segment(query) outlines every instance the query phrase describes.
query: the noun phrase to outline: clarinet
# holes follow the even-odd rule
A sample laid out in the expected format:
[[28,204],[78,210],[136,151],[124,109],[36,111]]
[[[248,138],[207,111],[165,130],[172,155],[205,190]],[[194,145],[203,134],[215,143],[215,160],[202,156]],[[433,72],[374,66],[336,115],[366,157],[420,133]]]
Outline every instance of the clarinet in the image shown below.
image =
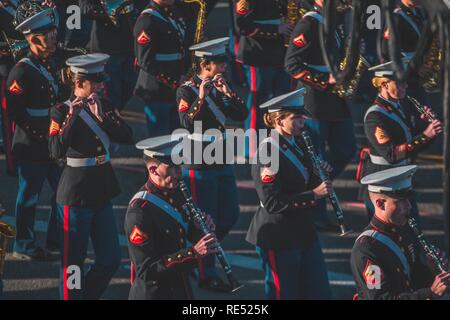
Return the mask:
[[[329,180],[329,178],[323,168],[323,161],[321,157],[317,154],[312,143],[312,141],[306,130],[302,130],[302,137],[304,141],[311,159],[314,167],[317,171],[321,180],[325,182]],[[336,194],[333,189],[333,191],[328,197],[334,210],[339,225],[340,231],[340,235],[344,236],[351,232],[351,231],[346,228],[344,221],[343,209],[340,205],[338,198]]]
[[[179,184],[180,189],[185,199],[185,203],[183,206],[183,208],[191,219],[199,225],[202,232],[204,234],[212,233],[206,223],[203,216],[201,211],[194,203],[191,194],[183,180]],[[234,292],[243,287],[237,280],[233,275],[231,266],[227,260],[223,249],[219,244],[217,248],[218,250],[216,255],[222,267],[225,272],[227,278],[231,289],[230,291]]]
[[420,229],[417,223],[414,218],[408,218],[408,224],[411,229],[416,236],[421,246],[425,253],[431,260],[435,268],[441,273],[445,272],[449,272],[448,267],[439,254],[439,250],[433,245],[428,242],[425,238],[423,233]]
[[406,98],[413,104],[420,114],[426,115],[425,116],[426,118],[429,123],[433,122],[435,120],[439,120],[436,115],[436,114],[432,112],[426,111],[425,110],[424,106],[416,99],[414,97],[407,95]]

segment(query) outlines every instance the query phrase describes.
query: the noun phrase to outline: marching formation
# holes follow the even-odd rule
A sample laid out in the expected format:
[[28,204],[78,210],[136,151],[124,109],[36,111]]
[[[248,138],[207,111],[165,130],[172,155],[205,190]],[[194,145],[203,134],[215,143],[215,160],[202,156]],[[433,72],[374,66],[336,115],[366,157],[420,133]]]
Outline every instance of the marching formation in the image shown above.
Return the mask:
[[[129,300],[194,299],[191,283],[196,282],[200,288],[217,292],[235,292],[244,285],[236,277],[221,244],[236,223],[240,212],[237,185],[232,163],[241,156],[249,167],[259,203],[244,240],[253,245],[262,265],[266,299],[288,300],[333,298],[318,232],[331,231],[345,236],[351,233],[332,183],[358,154],[349,100],[360,97],[366,105],[363,125],[368,144],[360,152],[357,176],[369,223],[355,241],[349,262],[356,285],[355,299],[439,299],[450,291],[450,269],[444,252],[430,244],[423,235],[412,175],[421,167],[415,164],[416,156],[437,139],[445,128],[427,102],[430,90],[438,90],[435,65],[425,63],[419,70],[412,61],[418,40],[429,21],[419,0],[398,0],[393,11],[395,23],[400,32],[399,48],[405,68],[412,68],[406,80],[398,77],[395,61],[390,61],[393,31],[384,25],[379,38],[366,31],[360,46],[353,77],[345,83],[333,73],[325,50],[341,63],[340,72],[350,63],[351,37],[349,15],[361,5],[368,6],[381,1],[271,0],[227,0],[233,17],[229,36],[206,40],[205,35],[206,21],[217,0],[137,0],[131,1],[85,0],[76,1],[0,0],[0,29],[1,133],[8,174],[19,178],[15,210],[15,227],[0,221],[0,295],[7,239],[14,239],[12,257],[25,261],[50,261],[60,258],[60,299],[100,299],[121,263],[119,235],[111,200],[122,192],[110,160],[121,144],[135,145],[142,150],[147,179],[130,200],[123,224],[131,263]],[[45,247],[38,247],[34,227],[37,203],[45,180],[53,191]],[[131,98],[145,117],[148,138],[136,143],[131,128],[123,118],[124,109]],[[81,29],[69,29],[66,20],[69,5],[78,5],[83,16]],[[442,63],[436,55],[438,36],[430,33],[427,57],[436,64]],[[243,144],[235,150],[230,128],[243,132]],[[69,279],[74,266],[81,271],[80,286],[71,286]],[[85,263],[90,240],[96,257],[88,270]],[[327,202],[332,206],[338,225],[328,219]],[[325,22],[332,11],[337,27],[331,30]],[[217,261],[225,273],[226,281],[218,275]],[[357,88],[365,80],[373,88]],[[0,202],[0,216],[5,212]]]

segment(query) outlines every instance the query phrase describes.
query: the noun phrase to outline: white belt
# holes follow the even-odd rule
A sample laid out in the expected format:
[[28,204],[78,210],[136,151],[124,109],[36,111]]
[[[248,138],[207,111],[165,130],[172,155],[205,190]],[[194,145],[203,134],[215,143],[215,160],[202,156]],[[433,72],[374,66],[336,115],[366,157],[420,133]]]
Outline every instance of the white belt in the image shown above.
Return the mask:
[[49,109],[38,109],[26,108],[27,113],[31,116],[34,117],[45,117],[49,116]]
[[370,155],[371,162],[374,164],[381,165],[389,165],[389,166],[393,165],[397,166],[398,165],[404,165],[408,163],[406,162],[408,161],[404,160],[397,162],[394,164],[389,163],[387,160],[380,156]]
[[273,25],[277,25],[281,24],[281,19],[272,19],[268,20],[254,20],[254,23],[260,24]]
[[320,65],[306,64],[306,66],[315,70],[319,72],[330,72],[330,71],[327,65]]
[[110,161],[110,156],[108,152],[107,154],[100,156],[89,158],[71,158],[67,157],[67,166],[72,167],[85,167],[98,166],[106,163]]
[[155,54],[155,60],[158,61],[172,61],[181,60],[183,57],[184,56],[180,53],[173,53],[171,54]]

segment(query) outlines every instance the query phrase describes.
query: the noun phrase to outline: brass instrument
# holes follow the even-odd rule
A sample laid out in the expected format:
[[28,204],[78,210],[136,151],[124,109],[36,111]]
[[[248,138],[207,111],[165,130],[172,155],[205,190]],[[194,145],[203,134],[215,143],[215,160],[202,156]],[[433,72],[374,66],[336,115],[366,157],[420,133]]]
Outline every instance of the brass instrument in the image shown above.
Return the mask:
[[[358,86],[363,74],[370,66],[366,59],[360,54],[358,61],[354,77],[350,80],[342,84],[338,84],[333,88],[332,93],[342,98],[350,97],[356,93]],[[347,60],[345,57],[340,64],[340,70],[344,70],[346,65]]]
[[[287,13],[283,20],[284,20],[284,23],[294,27],[307,11],[306,9],[298,6],[296,0],[288,0],[287,9]],[[289,46],[290,37],[285,37],[285,47]]]
[[[309,155],[314,167],[318,173],[321,181],[325,182],[329,180],[327,173],[323,170],[323,161],[320,155],[316,151],[309,135],[306,130],[303,130],[301,134]],[[344,236],[348,235],[351,231],[347,230],[344,221],[343,209],[340,205],[338,198],[334,190],[328,197],[336,215],[340,230],[340,236]]]
[[[89,53],[86,49],[79,47],[69,47],[65,46],[62,42],[57,44],[58,49],[59,49],[67,53],[70,53],[74,55],[72,56],[79,55],[84,55]],[[70,75],[70,67],[65,67],[60,70],[60,74],[61,82],[64,84],[68,84],[71,82]]]
[[436,120],[439,120],[436,115],[436,114],[425,110],[424,106],[416,99],[414,97],[407,95],[406,94],[406,98],[413,104],[420,114],[426,115],[425,116],[426,118],[429,123],[430,123]]
[[[194,203],[190,192],[182,179],[179,183],[179,187],[185,199],[185,203],[183,206],[183,208],[190,219],[199,225],[200,229],[205,235],[211,232],[208,227],[201,211]],[[231,290],[229,291],[234,292],[244,286],[237,281],[233,274],[231,266],[227,260],[224,251],[220,245],[216,248],[218,249],[216,256],[219,262],[224,270],[230,285]]]
[[[24,54],[26,50],[28,50],[29,46],[28,42],[25,40],[19,40],[8,38],[5,32],[3,30],[2,32],[3,36],[6,42],[8,50],[8,53],[16,60]],[[6,54],[6,47],[4,49]]]
[[1,280],[4,272],[5,262],[5,261],[7,246],[10,240],[16,236],[16,232],[12,226],[2,221],[0,221],[0,278]]
[[419,82],[426,92],[432,93],[439,90],[441,70],[441,65],[443,57],[443,53],[440,47],[439,35],[437,33],[433,38],[429,48],[423,59],[423,67],[433,72],[429,73],[424,77],[419,77]]
[[195,3],[199,6],[199,10],[196,21],[196,27],[194,39],[194,43],[192,44],[197,44],[203,41],[205,28],[206,20],[206,1],[204,0],[183,0],[184,3]]
[[113,24],[117,26],[118,24],[118,16],[122,14],[128,14],[133,12],[134,8],[133,0],[100,0],[101,3],[106,13],[110,19]]

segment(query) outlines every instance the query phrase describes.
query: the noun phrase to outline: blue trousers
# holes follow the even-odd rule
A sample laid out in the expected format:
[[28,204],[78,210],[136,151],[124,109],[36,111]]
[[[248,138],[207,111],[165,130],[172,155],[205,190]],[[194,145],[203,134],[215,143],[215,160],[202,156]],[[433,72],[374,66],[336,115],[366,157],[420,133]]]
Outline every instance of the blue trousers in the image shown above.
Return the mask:
[[260,257],[265,275],[265,292],[267,299],[274,300],[324,300],[331,299],[331,292],[326,265],[319,240],[317,240],[308,249],[289,249],[285,250],[265,249],[256,246],[256,251]]
[[122,110],[127,102],[133,94],[134,87],[137,80],[137,73],[134,68],[133,62],[134,58],[132,54],[112,54],[105,67],[105,71],[108,75],[109,79],[106,83],[107,93],[112,107],[117,109]]
[[[190,188],[193,198],[200,209],[211,216],[216,226],[215,232],[219,240],[223,239],[228,233],[237,221],[239,214],[239,203],[236,182],[233,170],[231,165],[224,165],[221,169],[198,170],[183,170],[183,177],[187,184]],[[215,268],[215,256],[210,256],[199,262],[199,279],[203,279],[217,276]]]
[[144,108],[144,113],[147,119],[148,137],[154,137],[158,136],[171,134],[174,130],[180,127],[178,112],[176,106],[175,102],[165,101],[150,101]]
[[[97,207],[91,208],[86,208],[67,206],[58,203],[58,230],[63,247],[61,256],[62,260],[60,271],[60,297],[65,300],[80,299],[92,300],[100,298],[119,266],[121,261],[121,255],[117,228],[111,203],[109,202]],[[87,255],[89,239],[91,239],[95,255],[95,262],[85,274],[84,272],[84,261]],[[71,266],[77,266],[80,271],[80,278],[81,287],[74,286],[71,278]]]
[[[356,141],[354,131],[353,123],[351,118],[340,121],[326,121],[308,118],[305,121],[305,127],[308,131],[315,146],[316,152],[320,153],[323,157],[333,168],[333,170],[331,178],[333,179],[339,175],[345,168],[348,163],[352,160],[356,153]],[[327,222],[328,218],[326,212],[326,199],[318,201],[315,208],[315,222]]]
[[36,236],[34,230],[34,226],[36,207],[45,180],[47,180],[53,192],[51,203],[52,208],[48,223],[46,245],[51,247],[58,246],[58,239],[56,221],[56,210],[55,205],[56,191],[61,173],[61,168],[54,164],[41,164],[18,162],[17,164],[19,183],[16,204],[16,225],[17,233],[14,245],[14,251],[22,253],[32,253],[36,248]]
[[[263,117],[264,111],[258,106],[274,97],[287,93],[290,89],[290,77],[282,68],[268,67],[261,67],[247,66],[246,64],[245,68],[247,80],[250,85],[249,95],[247,101],[247,107],[249,111],[249,115],[245,122],[245,129],[256,129],[264,128]],[[254,139],[249,139],[246,143],[246,156],[252,156],[252,150],[257,150],[256,141],[251,141]]]

